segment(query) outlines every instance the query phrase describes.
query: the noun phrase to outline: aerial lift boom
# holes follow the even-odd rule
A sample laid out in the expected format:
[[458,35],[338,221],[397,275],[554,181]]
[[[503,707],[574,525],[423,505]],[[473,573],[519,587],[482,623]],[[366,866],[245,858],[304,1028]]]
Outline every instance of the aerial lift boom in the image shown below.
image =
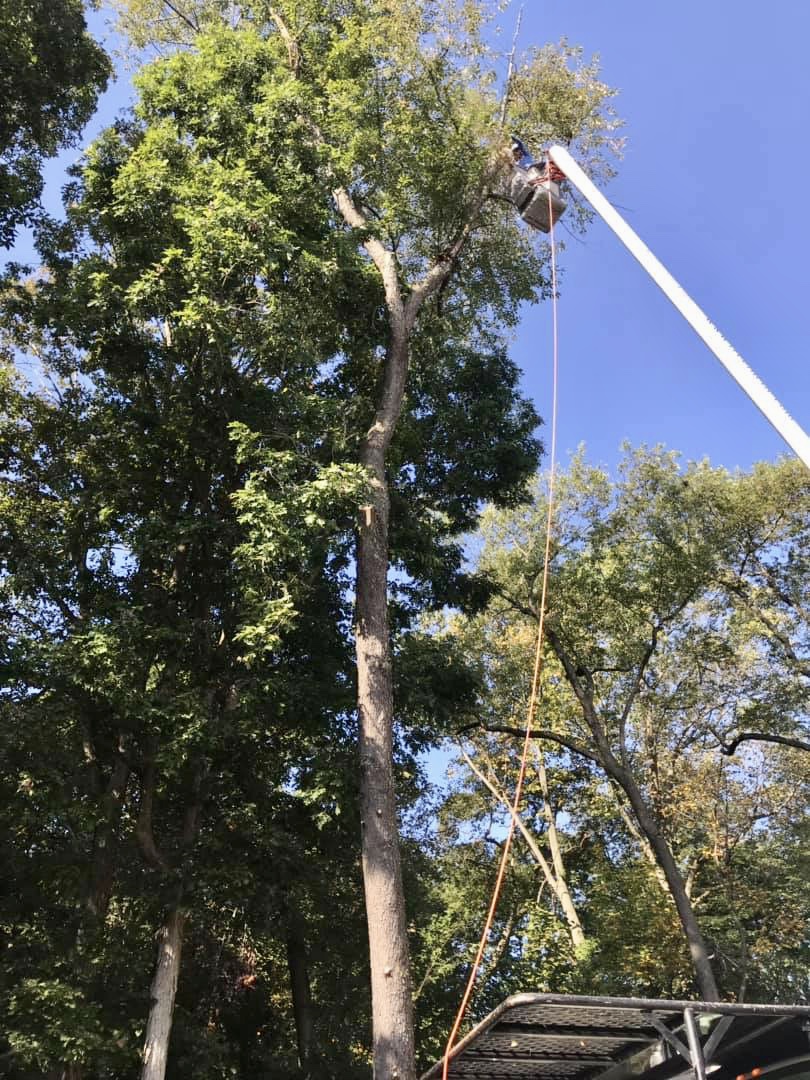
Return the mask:
[[[548,150],[549,159],[579,191],[638,261],[729,373],[805,465],[810,469],[810,437],[789,414],[773,394],[628,224],[563,146],[555,145]],[[552,213],[555,219],[565,209],[565,203],[555,201]],[[523,212],[524,219],[547,232],[545,222],[538,225]],[[535,203],[539,206],[544,193],[538,189]],[[548,181],[544,179],[540,183],[543,189],[548,189]],[[547,175],[552,172],[547,165]]]

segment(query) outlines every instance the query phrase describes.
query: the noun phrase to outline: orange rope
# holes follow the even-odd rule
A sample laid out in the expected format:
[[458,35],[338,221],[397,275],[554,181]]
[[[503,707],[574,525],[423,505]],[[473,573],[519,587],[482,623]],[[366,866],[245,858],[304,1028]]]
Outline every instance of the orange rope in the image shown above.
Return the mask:
[[490,905],[476,955],[461,1003],[448,1039],[443,1060],[442,1080],[448,1080],[450,1059],[473,992],[500,898],[516,826],[516,818],[521,802],[537,705],[542,664],[542,653],[553,519],[558,397],[558,342],[557,275],[552,198],[549,190],[550,253],[551,257],[553,350],[552,373],[552,410],[550,452],[550,467],[544,560],[539,617],[530,697],[527,709],[526,729],[515,792],[511,810],[509,827],[503,849]]

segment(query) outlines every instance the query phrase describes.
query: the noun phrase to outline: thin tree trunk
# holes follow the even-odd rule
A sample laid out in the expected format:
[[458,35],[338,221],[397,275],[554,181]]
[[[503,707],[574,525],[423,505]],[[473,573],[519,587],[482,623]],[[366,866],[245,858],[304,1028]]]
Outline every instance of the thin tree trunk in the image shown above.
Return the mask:
[[415,1080],[412,992],[393,771],[393,720],[392,666],[387,605],[388,531],[389,508],[383,454],[366,453],[366,462],[372,469],[372,502],[358,531],[357,560],[356,642],[361,778],[362,860],[370,954],[373,1027],[374,1080]]
[[141,1080],[164,1080],[165,1075],[176,993],[179,976],[185,917],[178,904],[172,908],[160,932],[157,963],[150,993],[150,1008],[144,1044]]
[[317,1062],[314,1023],[308,967],[306,945],[295,915],[287,910],[286,933],[287,960],[296,1033],[300,1068],[306,1077],[313,1077]]
[[[671,896],[668,882],[649,840],[639,828],[638,824],[634,819],[616,788],[611,783],[610,790],[616,802],[621,817],[629,831],[638,844],[644,858],[649,864],[658,885],[667,896]],[[689,892],[687,887],[687,896]]]
[[423,303],[445,283],[471,232],[486,197],[487,177],[466,223],[459,229],[456,238],[403,300],[397,256],[369,231],[369,224],[345,188],[336,188],[332,195],[348,227],[364,231],[363,246],[377,268],[384,290],[390,333],[373,423],[361,444],[360,461],[367,469],[370,482],[370,505],[364,508],[357,536],[356,632],[362,833],[362,860],[370,952],[373,1030],[373,1067],[375,1080],[415,1080],[413,1005],[393,772],[393,687],[387,602],[389,498],[385,472],[387,452],[402,409],[408,368],[410,335]]
[[100,926],[106,917],[113,889],[115,873],[115,842],[131,767],[121,752],[116,760],[102,799],[103,819],[96,833],[86,904],[87,910]]
[[[462,757],[476,777],[482,782],[498,801],[510,814],[517,828],[523,837],[533,857],[540,867],[543,876],[561,907],[572,943],[575,949],[585,944],[585,935],[566,881],[563,861],[556,830],[556,823],[553,823],[556,856],[552,847],[552,866],[546,859],[536,839],[523,820],[518,812],[514,811],[511,800],[503,791],[476,766],[472,758],[462,750]],[[547,799],[547,786],[543,794]],[[548,834],[551,839],[551,826]],[[550,818],[546,815],[547,823]],[[551,816],[553,822],[553,810]]]
[[[183,886],[181,881],[176,888],[174,903],[160,931],[157,961],[150,993],[150,1007],[144,1043],[141,1080],[164,1080],[175,1001],[180,972],[183,938],[186,916],[182,909]],[[187,856],[198,834],[203,804],[201,790],[208,768],[204,758],[198,758],[193,771],[193,800],[186,808],[181,836],[180,852]],[[167,862],[156,848],[152,834],[151,805],[148,826],[149,840],[159,859],[159,864],[168,870]]]
[[568,884],[566,870],[556,823],[556,815],[550,801],[548,781],[543,753],[535,747],[535,753],[543,800],[543,812],[548,828],[548,839],[556,883],[556,895],[564,914],[575,950],[584,946],[586,939]]
[[707,947],[693,910],[684,881],[670,848],[633,777],[629,772],[621,768],[614,758],[614,763],[622,775],[614,774],[628,797],[640,827],[648,840],[662,869],[678,913],[691,956],[699,991],[703,999],[709,1001],[719,1001],[719,994]]

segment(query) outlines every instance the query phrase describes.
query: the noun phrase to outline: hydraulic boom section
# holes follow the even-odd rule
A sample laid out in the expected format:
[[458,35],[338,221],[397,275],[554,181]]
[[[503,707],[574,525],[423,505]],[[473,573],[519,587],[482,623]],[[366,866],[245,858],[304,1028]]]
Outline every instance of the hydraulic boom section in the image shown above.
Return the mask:
[[547,232],[566,208],[560,194],[560,181],[564,179],[573,184],[629,250],[729,373],[803,463],[810,469],[810,437],[785,409],[779,401],[621,216],[565,148],[557,145],[548,149],[543,166],[534,163],[522,164],[529,154],[519,139],[513,137],[511,151],[515,163],[510,178],[510,197],[521,216],[532,227]]

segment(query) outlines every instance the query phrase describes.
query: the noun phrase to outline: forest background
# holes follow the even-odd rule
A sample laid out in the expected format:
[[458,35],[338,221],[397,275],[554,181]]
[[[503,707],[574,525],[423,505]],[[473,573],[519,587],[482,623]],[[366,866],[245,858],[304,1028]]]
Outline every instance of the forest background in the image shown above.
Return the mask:
[[[548,294],[547,258],[496,205],[463,253],[430,246],[466,223],[458,204],[479,207],[468,177],[488,174],[488,157],[463,156],[486,125],[486,78],[478,100],[457,80],[492,61],[472,4],[454,14],[446,47],[414,53],[410,5],[386,7],[384,40],[360,4],[335,38],[304,5],[265,9],[262,33],[144,20],[161,5],[131,4],[136,26],[175,59],[144,69],[138,117],[104,133],[72,176],[66,223],[36,215],[37,274],[11,267],[2,304],[8,356],[34,382],[4,381],[4,792],[5,1070],[11,1076],[366,1075],[370,1060],[366,925],[361,898],[351,635],[353,518],[370,497],[355,453],[395,310],[375,286],[373,231],[340,205],[343,227],[331,220],[329,186],[345,175],[356,206],[376,212],[406,272],[442,271],[412,342],[409,391],[389,457],[396,724],[393,743],[408,919],[400,985],[415,993],[418,1062],[437,1056],[464,977],[502,837],[515,742],[507,730],[521,713],[537,598],[543,483],[519,506],[538,459],[535,421],[502,337],[537,284]],[[791,462],[736,476],[644,449],[628,452],[613,480],[578,455],[566,470],[555,538],[551,622],[542,725],[511,883],[493,935],[476,1016],[514,988],[662,993],[802,1000],[807,996],[806,782],[807,604],[807,480]],[[518,70],[511,109],[530,132],[568,138],[607,179],[617,145],[608,89],[574,51],[543,51]],[[105,59],[87,42],[74,50],[59,119],[17,141],[31,93],[5,123],[5,161],[24,166],[24,194],[45,153],[80,130],[104,77]],[[391,971],[383,968],[373,1010],[376,1075],[395,1075],[379,1032]],[[457,758],[445,789],[429,783],[424,753],[440,745]],[[403,1077],[415,1069],[407,1031],[396,1030]],[[15,176],[4,172],[5,220],[14,225]],[[484,501],[495,500],[476,538],[459,547]],[[380,96],[367,133],[368,69]],[[54,21],[48,46],[56,56],[69,38]],[[386,116],[381,161],[369,135]],[[307,83],[308,48],[325,62]],[[5,48],[21,39],[7,10]],[[365,174],[346,172],[352,153],[367,162]],[[299,15],[303,45],[283,32]]]

